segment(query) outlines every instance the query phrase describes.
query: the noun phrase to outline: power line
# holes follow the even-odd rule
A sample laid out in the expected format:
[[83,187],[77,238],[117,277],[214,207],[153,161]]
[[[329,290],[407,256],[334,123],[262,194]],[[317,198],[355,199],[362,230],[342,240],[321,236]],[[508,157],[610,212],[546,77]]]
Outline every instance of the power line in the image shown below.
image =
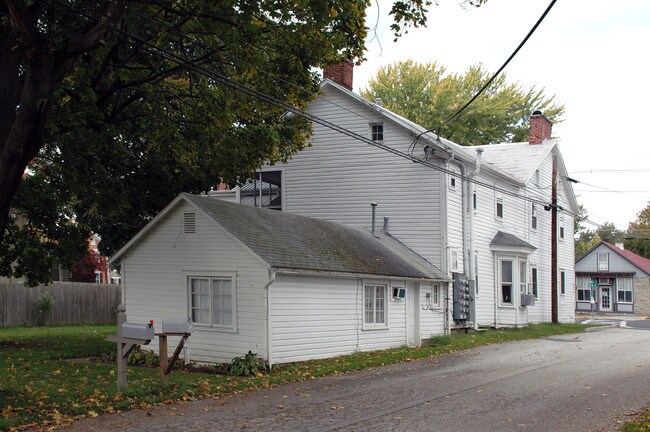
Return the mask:
[[473,103],[489,86],[510,62],[525,44],[548,14],[556,2],[556,0],[552,0],[547,8],[525,37],[501,67],[497,71],[481,88],[471,99],[453,114],[436,127],[427,130],[419,134],[415,139],[417,141],[420,137],[426,133],[433,132],[437,130],[454,119]]

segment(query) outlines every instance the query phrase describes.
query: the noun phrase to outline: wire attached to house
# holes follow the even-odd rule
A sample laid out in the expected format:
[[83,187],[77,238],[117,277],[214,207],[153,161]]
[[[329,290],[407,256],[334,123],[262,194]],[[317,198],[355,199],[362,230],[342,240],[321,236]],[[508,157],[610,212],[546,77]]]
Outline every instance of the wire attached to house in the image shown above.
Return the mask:
[[525,44],[548,14],[556,2],[558,0],[552,0],[549,5],[541,16],[525,37],[500,68],[481,88],[473,97],[453,114],[437,126],[420,133],[415,139],[417,142],[421,136],[427,133],[436,131],[457,117],[466,109],[485,91],[516,55]]

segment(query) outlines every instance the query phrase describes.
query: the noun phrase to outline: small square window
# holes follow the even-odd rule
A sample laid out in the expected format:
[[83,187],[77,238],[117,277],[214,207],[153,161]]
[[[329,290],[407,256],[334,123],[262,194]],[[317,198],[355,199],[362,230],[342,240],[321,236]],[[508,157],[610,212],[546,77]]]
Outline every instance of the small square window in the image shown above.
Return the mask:
[[455,189],[456,185],[456,178],[452,176],[451,178],[450,176],[450,188]]
[[384,135],[383,124],[372,124],[370,125],[371,131],[371,137],[372,141],[383,141],[384,139]]

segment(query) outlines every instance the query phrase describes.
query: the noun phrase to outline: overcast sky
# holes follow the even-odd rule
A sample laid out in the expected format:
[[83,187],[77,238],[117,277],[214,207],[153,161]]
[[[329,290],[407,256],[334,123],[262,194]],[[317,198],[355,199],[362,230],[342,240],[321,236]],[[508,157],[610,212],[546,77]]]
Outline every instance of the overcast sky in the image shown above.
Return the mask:
[[[505,70],[509,81],[545,89],[546,95],[556,95],[557,101],[566,104],[565,120],[553,127],[553,135],[559,138],[561,151],[570,176],[582,182],[574,186],[578,200],[589,212],[589,219],[597,223],[611,221],[623,230],[650,201],[650,90],[647,83],[650,72],[650,0],[559,0],[535,33]],[[392,1],[379,0],[380,8],[378,30],[375,40],[368,44],[367,61],[354,70],[354,86],[357,91],[366,87],[367,82],[380,67],[399,60],[413,59],[420,62],[436,61],[447,66],[449,72],[464,72],[471,64],[482,63],[492,72],[496,71],[521,41],[549,4],[551,0],[490,0],[480,8],[459,6],[459,0],[439,0],[439,6],[431,6],[427,28],[412,29],[395,44],[389,28],[391,21],[387,14]],[[377,17],[376,2],[369,11],[368,22],[372,28]]]

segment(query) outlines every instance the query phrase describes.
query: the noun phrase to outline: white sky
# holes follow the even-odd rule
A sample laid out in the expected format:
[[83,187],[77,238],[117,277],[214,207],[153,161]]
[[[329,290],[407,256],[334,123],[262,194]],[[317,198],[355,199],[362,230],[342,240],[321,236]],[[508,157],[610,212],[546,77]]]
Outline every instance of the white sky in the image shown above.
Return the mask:
[[[583,183],[574,185],[578,201],[588,209],[590,220],[599,223],[610,220],[623,230],[650,201],[650,91],[647,81],[650,71],[650,0],[559,0],[538,29],[505,70],[509,81],[545,89],[546,96],[555,95],[557,102],[566,104],[565,121],[554,126],[552,134],[560,139],[560,147],[570,176]],[[469,65],[483,63],[491,73],[496,71],[521,41],[549,4],[551,0],[490,0],[480,8],[459,6],[460,0],[439,0],[440,6],[430,6],[427,28],[413,29],[395,43],[389,28],[391,20],[387,15],[392,1],[379,0],[381,12],[376,40],[368,44],[367,61],[354,69],[354,86],[357,91],[366,87],[368,81],[380,67],[400,60],[413,59],[419,62],[438,61],[451,72],[464,72]],[[368,14],[368,25],[373,27],[378,14],[375,2]],[[602,188],[622,192],[605,192]]]

